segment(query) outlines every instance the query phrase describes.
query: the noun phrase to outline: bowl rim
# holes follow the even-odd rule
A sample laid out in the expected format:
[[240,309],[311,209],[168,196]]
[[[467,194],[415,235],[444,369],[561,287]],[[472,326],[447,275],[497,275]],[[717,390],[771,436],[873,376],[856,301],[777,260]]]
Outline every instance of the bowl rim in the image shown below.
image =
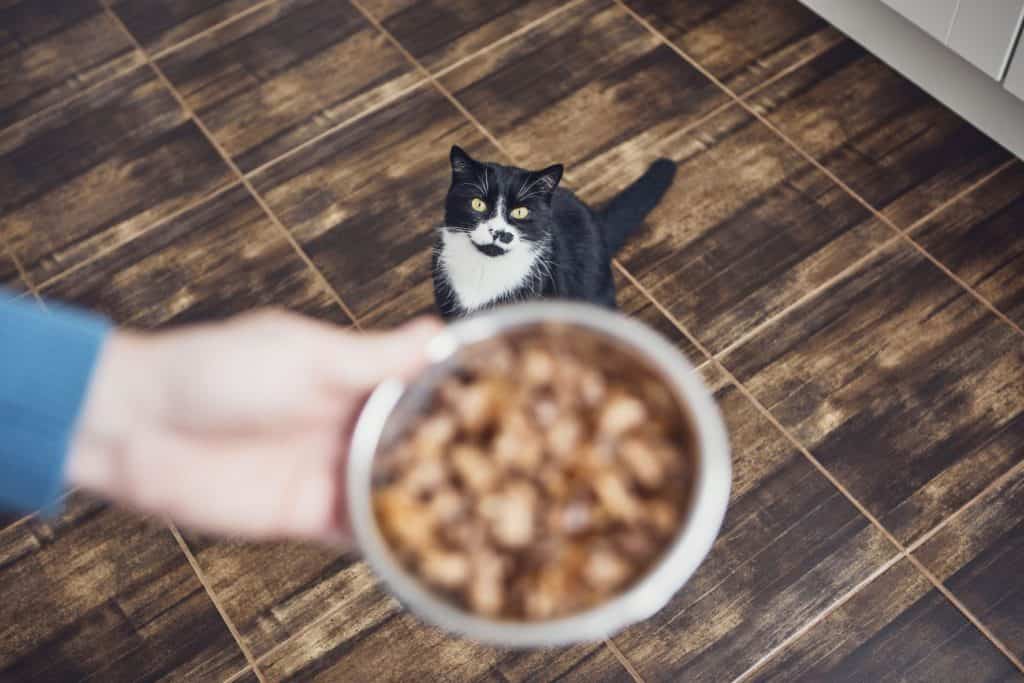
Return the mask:
[[690,421],[696,447],[696,474],[692,487],[689,511],[673,542],[654,565],[621,594],[589,609],[552,620],[528,621],[491,619],[462,609],[432,592],[396,561],[379,528],[371,504],[372,465],[377,446],[393,410],[412,384],[390,379],[377,387],[366,402],[354,428],[347,467],[347,504],[355,539],[366,561],[401,603],[430,623],[485,644],[514,648],[561,646],[600,640],[653,615],[686,583],[711,550],[724,518],[731,490],[731,463],[728,439],[721,414],[697,370],[673,344],[646,325],[619,313],[587,304],[549,301],[508,305],[449,325],[428,344],[427,355],[432,367],[451,358],[458,350],[519,328],[548,323],[581,327],[610,339],[641,356],[673,392]]

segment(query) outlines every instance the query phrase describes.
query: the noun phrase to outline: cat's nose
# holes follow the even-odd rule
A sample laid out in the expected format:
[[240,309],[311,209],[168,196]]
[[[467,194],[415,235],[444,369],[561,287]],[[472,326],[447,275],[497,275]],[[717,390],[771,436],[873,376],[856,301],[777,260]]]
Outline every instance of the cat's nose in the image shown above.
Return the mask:
[[505,244],[509,243],[513,240],[513,236],[511,232],[500,231],[495,236],[497,240]]

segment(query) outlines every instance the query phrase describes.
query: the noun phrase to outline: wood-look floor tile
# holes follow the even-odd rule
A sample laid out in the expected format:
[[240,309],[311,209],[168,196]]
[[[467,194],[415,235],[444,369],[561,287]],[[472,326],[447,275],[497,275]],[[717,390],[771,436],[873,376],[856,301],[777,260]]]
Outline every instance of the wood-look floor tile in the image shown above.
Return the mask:
[[1018,325],[1024,327],[1024,202],[1024,165],[1018,162],[989,180],[979,188],[918,227],[910,236]]
[[721,533],[706,561],[660,613],[614,637],[615,642],[646,681],[729,681],[748,669],[807,622],[895,556],[898,550],[842,496],[721,372],[711,365],[704,373],[726,420],[733,454],[733,480],[730,504]]
[[[390,324],[426,307],[432,299],[429,284],[434,229],[443,219],[445,197],[450,183],[449,149],[456,142],[478,157],[496,159],[499,155],[444,97],[430,87],[419,88],[394,103],[327,136],[306,153],[294,155],[253,176],[255,187],[293,233],[358,317],[375,310],[380,324]],[[390,310],[395,317],[383,315]]]
[[414,84],[421,77],[395,47],[348,3],[332,0],[280,0],[208,34],[157,62],[199,117],[245,173]]
[[817,15],[794,0],[691,0],[684,2],[669,0],[627,0],[627,4],[680,49],[733,91],[741,95],[790,67],[821,52],[842,40],[842,35]]
[[[1019,466],[1010,476],[936,534],[915,552],[916,557],[1020,660],[1024,660],[1024,584],[1021,580],[1021,569],[1024,565],[1024,466]],[[1024,444],[1018,439],[1015,444],[1004,444],[1010,448],[1015,448],[1024,461]]]
[[489,2],[469,0],[361,0],[360,4],[377,19],[422,65],[434,72],[489,46],[525,25],[543,17],[563,4],[568,0],[500,0]]
[[40,283],[68,267],[125,240],[164,217],[195,202],[232,180],[227,166],[192,121],[188,121],[172,95],[148,69],[137,69],[63,106],[51,109],[25,124],[0,131],[0,187],[5,188],[0,200],[0,234],[23,264],[33,282]]
[[329,551],[308,544],[288,543],[246,543],[190,536],[187,541],[214,592],[246,644],[257,659],[301,632],[318,621],[342,613],[351,622],[348,627],[357,630],[368,627],[397,610],[397,603],[381,603],[390,599],[377,585],[377,578],[353,555]]
[[277,681],[433,681],[444,682],[553,680],[559,678],[590,681],[629,681],[628,673],[603,644],[583,645],[567,648],[524,651],[511,651],[488,647],[450,635],[437,628],[424,624],[409,612],[401,610],[392,598],[374,591],[371,605],[346,606],[334,615],[304,632],[260,662],[261,669],[269,679]]
[[247,191],[239,186],[215,197],[103,255],[43,289],[43,296],[70,302],[102,312],[118,323],[149,328],[167,324],[217,319],[262,306],[280,306],[342,324],[350,322],[311,268],[302,260],[280,229],[274,225]]
[[925,683],[937,681],[1006,682],[1024,681],[1024,675],[906,560],[901,560],[769,661],[748,680],[765,681],[850,682],[894,680]]
[[3,76],[3,86],[0,90],[0,130],[18,121],[82,92],[91,86],[144,62],[144,58],[132,45],[129,39],[104,11],[99,0],[9,0],[0,4],[0,72]]
[[794,141],[899,226],[905,228],[1010,158],[1008,153],[962,119],[850,40],[845,40],[813,60],[755,95],[751,103]]
[[250,668],[247,669],[233,676],[225,681],[224,683],[259,683],[259,679],[255,672]]
[[878,252],[865,265],[785,315],[722,359],[724,363],[793,434],[900,540],[908,543],[949,515],[1024,456],[1019,446],[1024,438],[1024,345],[1019,335],[929,261],[902,240]]
[[229,19],[241,12],[258,4],[259,0],[112,0],[109,4],[143,47],[152,54],[171,47]]
[[622,145],[646,146],[728,101],[725,94],[611,0],[590,0],[447,73],[441,81],[502,143],[519,163],[539,168],[552,163],[564,163],[569,177],[578,185],[576,170],[585,162]]
[[53,521],[34,519],[0,533],[0,677],[4,681],[123,680],[223,680],[247,665],[243,655],[171,534],[156,522],[109,508],[79,495],[71,495],[62,514]]
[[744,110],[733,106],[693,129],[641,148],[621,148],[601,167],[591,164],[577,171],[582,195],[600,204],[619,192],[658,156],[667,156],[679,162],[675,183],[641,230],[628,241],[620,258],[641,283],[712,353],[718,353],[897,234]]
[[1,244],[0,247],[0,288],[6,289],[8,293],[15,292],[19,292],[24,290],[24,284],[21,279],[16,265],[13,259],[4,252]]
[[698,366],[704,362],[706,358],[669,318],[665,316],[647,296],[616,269],[612,269],[615,280],[618,307],[621,312],[642,322],[676,345],[694,366]]

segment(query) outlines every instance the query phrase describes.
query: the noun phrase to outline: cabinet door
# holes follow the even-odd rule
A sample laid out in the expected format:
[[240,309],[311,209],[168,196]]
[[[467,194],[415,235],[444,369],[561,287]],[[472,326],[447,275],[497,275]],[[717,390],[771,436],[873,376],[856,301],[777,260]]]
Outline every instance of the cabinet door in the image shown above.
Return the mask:
[[[957,0],[884,0],[882,1],[938,40],[944,43],[951,23],[956,12]],[[974,0],[968,0],[960,4],[969,4]]]
[[1009,67],[1006,78],[1004,82],[1005,87],[1019,98],[1024,100],[1024,42],[1018,45],[1018,46]]
[[1024,14],[1024,0],[961,0],[949,35],[948,46],[991,77],[999,80],[1003,78]]

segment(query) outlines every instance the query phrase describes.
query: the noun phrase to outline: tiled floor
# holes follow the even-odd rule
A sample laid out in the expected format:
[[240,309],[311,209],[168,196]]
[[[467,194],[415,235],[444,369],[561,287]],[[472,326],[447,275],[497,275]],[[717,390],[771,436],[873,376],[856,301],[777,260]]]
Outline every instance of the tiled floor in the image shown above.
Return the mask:
[[1022,681],[1024,672],[1024,165],[792,0],[546,0],[479,2],[468,0],[8,0],[0,7],[0,249],[0,285],[98,308],[121,322],[148,327],[218,317],[270,302],[360,328],[393,325],[432,307],[428,254],[447,182],[447,148],[456,141],[478,155],[533,166],[564,161],[568,182],[592,203],[611,197],[660,154],[680,162],[678,182],[617,262],[621,307],[665,333],[700,365],[728,420],[735,456],[732,503],[721,537],[697,574],[660,614],[604,643],[552,651],[512,652],[478,646],[420,624],[387,595],[357,557],[293,545],[251,545],[194,537],[73,494],[59,520],[0,518],[0,680],[440,681],[593,680]]

